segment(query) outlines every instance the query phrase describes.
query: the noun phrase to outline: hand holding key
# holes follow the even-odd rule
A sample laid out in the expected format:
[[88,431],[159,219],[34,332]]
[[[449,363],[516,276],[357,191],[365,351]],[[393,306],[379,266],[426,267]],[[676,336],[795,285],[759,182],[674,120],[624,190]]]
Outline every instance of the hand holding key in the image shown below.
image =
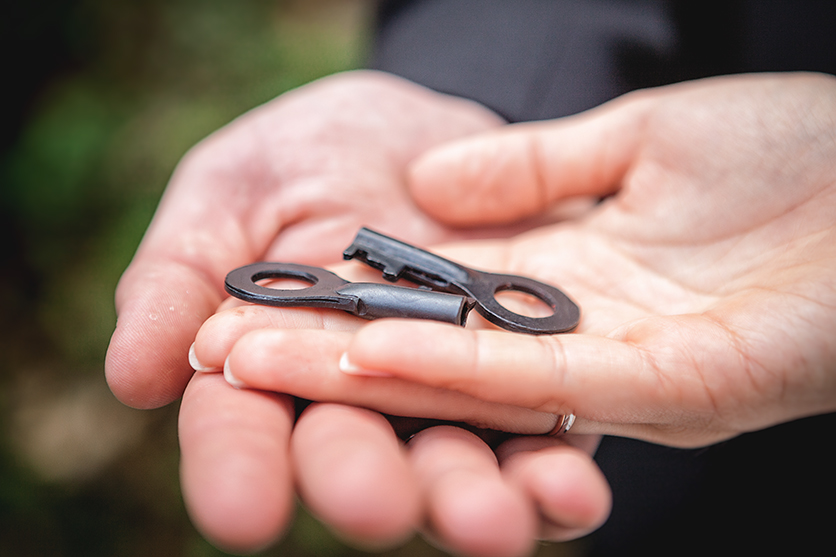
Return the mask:
[[446,328],[430,323],[373,323],[356,334],[347,353],[351,373],[391,377],[472,395],[487,401],[578,415],[574,430],[628,436],[671,445],[700,446],[790,420],[836,410],[836,137],[836,77],[810,74],[722,77],[632,94],[586,114],[560,121],[520,125],[459,142],[428,154],[413,167],[412,191],[425,209],[446,223],[466,225],[508,222],[546,209],[566,196],[592,194],[609,197],[582,220],[545,231],[540,238],[517,242],[507,256],[528,261],[525,270],[552,265],[560,282],[585,310],[578,334],[539,338]]
[[[836,345],[832,341],[836,302],[836,176],[832,162],[836,157],[836,83],[831,76],[797,75],[789,76],[743,76],[702,81],[632,94],[588,113],[560,121],[515,126],[439,149],[414,165],[412,187],[417,199],[436,217],[460,225],[506,222],[543,210],[571,195],[610,196],[582,217],[505,239],[448,246],[444,255],[472,266],[546,278],[566,289],[585,311],[578,329],[572,334],[536,337],[491,330],[469,330],[426,321],[374,321],[354,333],[316,332],[305,341],[306,352],[333,345],[346,354],[327,354],[328,366],[339,360],[344,374],[366,383],[333,379],[347,400],[373,408],[392,404],[391,384],[401,394],[409,384],[424,387],[409,399],[409,412],[447,413],[444,396],[467,395],[488,404],[577,416],[572,432],[622,435],[679,446],[700,446],[792,419],[836,410]],[[295,392],[300,377],[271,368],[267,354],[280,355],[293,366],[301,360],[300,335],[288,331],[227,339],[230,374],[249,386]],[[494,406],[473,414],[471,405],[455,418],[499,428],[508,415],[496,418]],[[547,433],[551,426],[519,414],[503,427],[516,431]],[[328,393],[329,377],[305,393]],[[529,148],[549,157],[525,156]]]
[[[579,535],[601,521],[608,510],[607,490],[589,457],[555,440],[554,447],[533,447],[518,459],[514,482],[500,476],[495,456],[480,440],[432,430],[421,436],[425,440],[406,455],[390,426],[379,414],[340,404],[312,405],[290,434],[295,419],[292,398],[282,393],[232,389],[219,374],[193,373],[186,355],[198,329],[223,300],[223,279],[230,269],[258,260],[277,259],[317,266],[334,262],[359,226],[365,223],[383,229],[395,229],[406,239],[423,245],[487,234],[485,230],[457,231],[430,219],[410,201],[403,180],[407,163],[432,145],[501,124],[501,119],[474,103],[438,94],[399,79],[373,72],[353,72],[324,79],[292,92],[246,114],[194,148],[179,165],[139,250],[120,282],[117,294],[118,323],[108,353],[106,369],[111,390],[127,404],[145,408],[163,405],[183,394],[180,410],[181,477],[185,503],[197,528],[219,547],[250,552],[276,540],[288,526],[296,497],[295,485],[305,486],[301,498],[333,529],[356,541],[385,546],[412,534],[433,504],[437,539],[459,552],[471,552],[479,543],[516,549],[529,547],[541,520],[531,510],[543,505],[545,516],[572,519],[556,527],[563,536]],[[567,470],[567,480],[597,493],[592,512],[534,497],[521,486],[536,483],[546,465]],[[360,321],[342,312],[263,308],[268,311],[252,318],[262,326],[355,329]],[[450,471],[460,470],[465,460],[449,461],[450,456],[470,455],[474,481],[473,490],[432,475],[426,465],[434,463]],[[476,499],[490,501],[483,516],[468,516],[465,507],[444,505]],[[224,365],[211,358],[230,347],[220,344],[199,349],[209,365]],[[490,518],[518,512],[523,524],[503,520],[498,528]],[[474,413],[485,405],[468,397],[453,396],[448,400],[468,399]],[[464,520],[471,526],[448,533],[447,525]],[[424,466],[419,473],[409,456],[419,456]],[[293,469],[306,472],[303,478],[293,477]],[[553,417],[538,417],[544,428]]]
[[[553,334],[571,331],[577,326],[581,311],[565,294],[555,287],[526,277],[477,271],[364,227],[360,229],[352,244],[342,253],[345,259],[356,258],[383,272],[383,277],[392,282],[402,278],[433,290],[416,289],[365,283],[351,283],[324,269],[289,263],[254,263],[230,272],[226,280],[226,291],[244,301],[278,307],[313,307],[343,310],[365,319],[392,317],[408,319],[427,319],[464,326],[469,311],[474,307],[490,322],[506,330],[531,334]],[[501,304],[495,296],[501,291],[517,291],[532,295],[548,307],[552,314],[542,317],[532,317],[513,312]],[[309,283],[310,287],[299,289],[283,289],[269,288],[256,284],[260,279],[301,279]]]
[[[576,327],[580,318],[580,311],[577,305],[556,287],[524,276],[493,273],[475,270],[364,228],[359,231],[352,244],[343,254],[346,259],[356,258],[383,272],[383,277],[392,282],[402,278],[434,290],[467,296],[482,316],[490,322],[506,330],[531,334],[553,334],[571,331]],[[542,317],[532,317],[516,313],[503,306],[495,296],[502,291],[522,292],[533,296],[548,307],[552,314]]]

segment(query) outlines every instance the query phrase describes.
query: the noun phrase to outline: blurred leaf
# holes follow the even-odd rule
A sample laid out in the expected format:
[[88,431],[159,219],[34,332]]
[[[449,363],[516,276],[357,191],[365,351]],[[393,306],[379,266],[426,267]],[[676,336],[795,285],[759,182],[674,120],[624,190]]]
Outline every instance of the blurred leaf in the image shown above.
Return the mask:
[[[151,412],[139,445],[129,445],[96,465],[100,471],[94,478],[55,480],[39,477],[8,441],[9,415],[64,397],[82,383],[102,380],[102,361],[115,321],[113,297],[116,282],[133,255],[178,159],[194,144],[245,111],[318,77],[360,66],[365,54],[370,1],[364,0],[47,0],[36,3],[19,3],[2,25],[9,52],[37,49],[38,56],[16,59],[11,82],[20,81],[21,112],[8,120],[16,124],[5,136],[0,161],[0,218],[8,266],[0,278],[0,306],[7,320],[0,328],[0,344],[9,367],[0,373],[0,424],[4,433],[0,454],[0,555],[167,556],[212,557],[225,554],[203,540],[187,519],[179,488],[175,406]],[[343,544],[303,511],[290,534],[266,555],[366,555]],[[15,381],[36,369],[46,388],[40,399],[10,401]],[[418,541],[391,555],[439,554]]]

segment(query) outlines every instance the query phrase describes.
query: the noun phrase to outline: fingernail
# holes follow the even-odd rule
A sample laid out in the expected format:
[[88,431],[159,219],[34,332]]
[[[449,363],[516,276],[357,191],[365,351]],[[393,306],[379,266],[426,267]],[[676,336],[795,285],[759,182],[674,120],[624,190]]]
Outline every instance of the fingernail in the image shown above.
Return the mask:
[[339,363],[339,370],[346,374],[358,376],[379,377],[394,377],[390,373],[377,370],[371,370],[354,365],[350,360],[347,352],[344,352],[341,357]]
[[201,363],[197,358],[195,352],[195,345],[193,342],[189,349],[188,358],[190,365],[195,371],[200,372],[215,372],[220,371],[219,368],[212,366],[207,366]]
[[226,358],[224,365],[224,377],[227,382],[232,386],[237,389],[241,389],[246,388],[246,384],[233,375],[229,362],[229,358]]

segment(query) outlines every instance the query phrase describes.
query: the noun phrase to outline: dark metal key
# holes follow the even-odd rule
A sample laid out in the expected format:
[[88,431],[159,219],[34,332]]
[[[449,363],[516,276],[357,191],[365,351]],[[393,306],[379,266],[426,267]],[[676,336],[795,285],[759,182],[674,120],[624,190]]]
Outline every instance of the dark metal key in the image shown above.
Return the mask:
[[[552,334],[572,331],[580,320],[580,308],[560,290],[552,286],[526,277],[478,271],[453,262],[431,253],[366,228],[361,228],[351,245],[343,254],[345,259],[358,259],[383,272],[383,277],[392,282],[403,279],[429,287],[436,291],[458,294],[474,299],[477,311],[489,321],[507,330],[531,334]],[[531,317],[518,314],[507,309],[498,302],[495,295],[500,291],[521,291],[536,297],[552,309],[552,315],[544,317]]]
[[[376,283],[352,283],[327,270],[317,267],[288,263],[261,262],[245,266],[234,270],[227,275],[225,285],[227,292],[240,299],[257,304],[284,307],[311,307],[340,309],[366,319],[393,317],[428,319],[463,325],[474,301],[461,295]],[[256,283],[265,279],[296,279],[311,285],[300,289],[281,289],[262,286]]]

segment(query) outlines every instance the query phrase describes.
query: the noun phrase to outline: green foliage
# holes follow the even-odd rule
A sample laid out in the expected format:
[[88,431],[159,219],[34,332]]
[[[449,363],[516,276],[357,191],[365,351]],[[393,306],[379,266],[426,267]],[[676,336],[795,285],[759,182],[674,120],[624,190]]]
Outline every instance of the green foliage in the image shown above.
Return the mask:
[[[111,308],[113,287],[136,247],[174,165],[189,147],[239,114],[291,88],[333,72],[358,66],[363,56],[362,1],[342,3],[208,0],[146,1],[122,0],[114,1],[63,2],[66,18],[60,24],[71,63],[42,86],[21,131],[2,161],[2,211],[8,215],[14,263],[24,268],[6,279],[13,290],[29,290],[25,307],[17,300],[2,300],[16,318],[26,318],[26,330],[44,334],[40,349],[56,349],[55,357],[85,366],[100,360],[115,317]],[[36,32],[37,20],[30,13],[26,33]]]
[[[185,514],[179,490],[175,406],[148,413],[121,407],[105,389],[101,371],[105,352],[115,321],[112,292],[137,246],[176,163],[191,146],[244,111],[318,77],[359,66],[363,59],[368,3],[363,1],[95,0],[50,0],[16,5],[2,26],[4,44],[17,60],[8,77],[20,88],[4,133],[0,163],[0,245],[4,271],[0,275],[0,348],[4,352],[0,389],[0,554],[21,556],[222,555],[195,532]],[[305,555],[305,546],[329,544],[339,556],[345,547],[328,536],[313,541],[294,530],[283,553]],[[31,51],[28,65],[14,50]]]

